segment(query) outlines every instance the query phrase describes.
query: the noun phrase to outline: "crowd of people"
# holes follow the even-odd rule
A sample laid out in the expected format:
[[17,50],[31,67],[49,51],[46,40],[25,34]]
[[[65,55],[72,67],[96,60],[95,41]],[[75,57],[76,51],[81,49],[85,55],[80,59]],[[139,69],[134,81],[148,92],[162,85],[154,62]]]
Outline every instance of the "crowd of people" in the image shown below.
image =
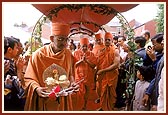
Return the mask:
[[[124,96],[128,83],[124,82],[126,78],[126,72],[129,65],[129,61],[132,57],[131,49],[125,36],[114,36],[109,32],[105,32],[105,34],[100,33],[96,33],[94,37],[94,43],[89,43],[89,39],[87,37],[81,38],[77,47],[72,39],[68,42],[68,36],[70,32],[70,27],[68,24],[56,23],[52,23],[52,33],[50,37],[50,43],[39,48],[31,55],[27,55],[26,51],[32,46],[26,41],[24,49],[20,41],[20,40],[12,36],[10,37],[4,37],[4,110],[7,111],[85,111],[89,110],[96,111],[117,111],[121,110],[138,111],[164,111],[164,79],[164,33],[159,33],[151,38],[149,30],[133,39],[137,47],[135,54],[136,55],[143,60],[143,64],[136,66],[136,78],[133,97],[129,103],[130,108],[126,109],[128,104],[127,97]],[[54,100],[50,99],[47,89],[46,83],[43,76],[45,71],[54,64],[58,65],[61,68],[66,71],[66,77],[65,79],[69,81],[68,87],[72,89],[72,93],[65,95],[63,94]],[[92,109],[88,107],[88,103],[92,103],[97,104],[96,109]],[[90,101],[92,95],[94,99]],[[80,79],[84,79],[82,83]]]

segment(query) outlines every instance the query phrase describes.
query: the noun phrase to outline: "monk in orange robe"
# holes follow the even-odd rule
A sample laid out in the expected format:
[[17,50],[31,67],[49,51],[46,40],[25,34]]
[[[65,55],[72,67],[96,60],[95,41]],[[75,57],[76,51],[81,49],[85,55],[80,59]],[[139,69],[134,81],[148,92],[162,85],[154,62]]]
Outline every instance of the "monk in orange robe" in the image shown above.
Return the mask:
[[118,69],[120,61],[119,51],[118,50],[111,42],[113,37],[111,33],[108,32],[105,34],[104,41],[106,47],[103,49],[101,49],[99,57],[98,70],[97,74],[98,76],[98,81],[101,80],[101,93],[100,102],[101,108],[100,110],[106,111],[110,111],[114,109],[114,107],[116,100],[116,89],[118,77]]
[[77,105],[77,110],[86,110],[87,100],[88,102],[88,97],[91,92],[89,91],[93,90],[94,78],[94,69],[97,64],[97,59],[92,52],[88,50],[88,45],[89,43],[88,38],[81,38],[80,40],[81,48],[78,50],[74,52],[75,64],[75,81],[77,81],[83,78],[84,78],[84,81],[81,83],[80,88],[78,93],[77,91],[77,102],[76,107]]
[[97,57],[98,55],[99,50],[104,48],[105,47],[103,43],[103,35],[100,33],[99,33],[95,35],[95,46],[94,46],[92,51]]
[[[103,43],[103,35],[100,33],[96,34],[95,35],[95,40],[94,38],[95,42],[95,45],[92,51],[98,59],[98,63],[100,58],[99,57],[99,53],[101,49],[105,48],[105,45]],[[101,80],[97,81],[96,80],[96,76],[97,78],[96,73],[94,77],[95,83],[95,88],[98,95],[98,99],[95,100],[95,103],[100,103],[101,89]],[[97,72],[97,68],[94,69],[96,69],[95,72]]]
[[74,83],[73,72],[72,73],[73,65],[73,61],[74,59],[71,53],[66,47],[69,31],[70,33],[70,26],[66,24],[56,23],[52,23],[52,34],[50,37],[51,43],[48,45],[42,47],[35,52],[34,53],[30,59],[25,74],[25,89],[27,92],[26,102],[25,106],[25,110],[32,111],[58,111],[69,110],[73,110],[72,106],[72,102],[71,95],[59,97],[60,103],[57,101],[53,100],[49,98],[47,93],[46,92],[47,88],[44,82],[43,76],[43,72],[49,67],[53,64],[56,64],[66,70],[67,76],[66,76],[72,85]]

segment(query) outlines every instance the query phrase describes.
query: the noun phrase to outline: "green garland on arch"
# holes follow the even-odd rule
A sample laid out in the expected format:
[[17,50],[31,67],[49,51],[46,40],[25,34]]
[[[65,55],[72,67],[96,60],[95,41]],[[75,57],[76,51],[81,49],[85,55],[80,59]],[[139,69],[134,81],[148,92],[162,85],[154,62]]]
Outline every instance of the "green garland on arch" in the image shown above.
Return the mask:
[[122,14],[118,13],[116,16],[119,20],[121,24],[126,36],[127,36],[128,44],[130,48],[130,52],[131,52],[133,57],[130,59],[129,60],[127,64],[129,65],[127,70],[126,71],[126,79],[124,81],[127,85],[125,93],[123,95],[124,98],[126,98],[126,110],[131,110],[130,105],[133,98],[135,85],[136,81],[136,70],[135,66],[138,65],[142,65],[143,61],[140,57],[136,55],[135,51],[136,49],[136,45],[134,41],[134,35],[135,35],[134,31],[129,25],[129,24]]

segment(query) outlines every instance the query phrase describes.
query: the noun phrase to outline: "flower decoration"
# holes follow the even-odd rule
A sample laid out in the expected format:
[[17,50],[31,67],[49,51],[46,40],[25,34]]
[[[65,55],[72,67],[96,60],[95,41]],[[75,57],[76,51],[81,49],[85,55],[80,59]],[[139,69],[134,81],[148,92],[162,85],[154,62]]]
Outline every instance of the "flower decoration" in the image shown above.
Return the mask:
[[[60,92],[62,92],[70,86],[70,82],[69,80],[66,72],[65,69],[58,65],[54,63],[52,64],[48,67],[47,67],[43,73],[43,77],[45,85],[47,88],[46,93],[48,94],[49,98],[53,100],[54,98],[54,100],[57,99],[58,95],[61,96],[59,95],[63,93]],[[64,94],[63,96],[65,96]]]
[[67,80],[67,79],[66,75],[62,75],[59,77],[59,81],[63,81]]
[[68,80],[66,75],[60,75],[59,77],[58,71],[59,70],[55,69],[51,72],[55,73],[53,75],[53,77],[47,77],[47,80],[46,78],[45,82],[48,88],[48,92],[52,92],[50,94],[52,98],[53,94],[52,90],[54,90],[55,93],[61,90],[61,89],[65,89],[69,87],[70,83],[70,81]]
[[48,77],[45,81],[46,84],[49,85],[55,85],[56,83],[54,78],[52,77]]
[[70,81],[68,80],[66,75],[62,75],[60,76],[58,81],[60,86],[61,86],[62,89],[65,89],[69,87],[70,83]]

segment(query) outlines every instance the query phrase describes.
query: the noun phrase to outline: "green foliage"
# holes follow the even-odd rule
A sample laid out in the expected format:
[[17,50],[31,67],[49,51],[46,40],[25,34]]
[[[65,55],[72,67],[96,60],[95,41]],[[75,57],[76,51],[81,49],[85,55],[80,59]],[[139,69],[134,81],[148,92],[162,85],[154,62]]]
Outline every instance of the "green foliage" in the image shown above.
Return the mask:
[[157,26],[156,29],[157,33],[164,32],[164,4],[158,4],[158,9],[159,9],[157,13],[157,15],[155,21],[157,22]]
[[[123,93],[123,98],[126,98],[127,102],[126,100],[128,106],[128,108],[130,104],[134,94],[134,89],[136,81],[136,65],[142,65],[143,61],[142,58],[139,57],[135,52],[135,51],[137,48],[137,47],[134,41],[134,33],[135,35],[134,31],[129,25],[126,19],[119,13],[115,16],[119,19],[119,20],[122,26],[123,31],[124,29],[125,34],[127,37],[128,43],[126,44],[128,44],[130,48],[130,52],[128,53],[132,54],[132,57],[128,59],[125,63],[126,69],[125,67],[126,75],[126,80],[125,80],[121,82],[126,82],[126,90],[124,94]],[[128,109],[129,111],[129,108]]]
[[[37,22],[33,30],[31,38],[29,41],[31,45],[31,47],[30,54],[31,54],[35,51],[40,47],[43,46],[42,39],[41,41],[42,33],[42,27],[48,20],[48,18],[46,16],[42,15],[42,16]],[[38,44],[39,45],[36,44],[37,42]]]
[[137,47],[135,43],[132,41],[128,41],[127,45],[128,44],[130,48],[130,51],[133,52],[135,51]]

